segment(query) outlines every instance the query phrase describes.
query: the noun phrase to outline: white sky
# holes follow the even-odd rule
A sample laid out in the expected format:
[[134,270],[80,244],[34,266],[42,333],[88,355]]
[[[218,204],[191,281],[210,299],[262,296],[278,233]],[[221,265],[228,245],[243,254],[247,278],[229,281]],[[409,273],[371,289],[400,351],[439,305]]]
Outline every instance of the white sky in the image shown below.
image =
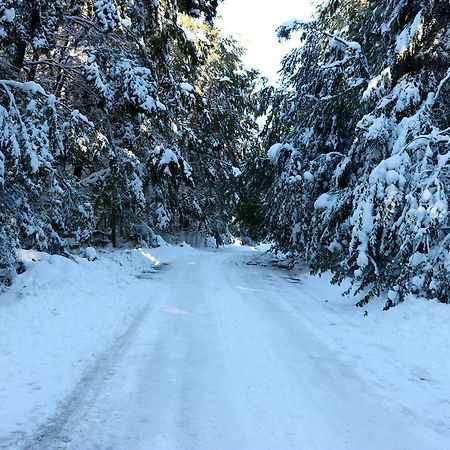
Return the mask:
[[311,0],[224,0],[219,9],[220,17],[215,24],[224,29],[225,33],[232,35],[248,49],[243,59],[246,66],[258,68],[261,74],[272,80],[276,80],[282,56],[294,47],[295,36],[291,42],[279,44],[275,32],[276,28],[287,20],[298,19],[308,19],[314,10]]

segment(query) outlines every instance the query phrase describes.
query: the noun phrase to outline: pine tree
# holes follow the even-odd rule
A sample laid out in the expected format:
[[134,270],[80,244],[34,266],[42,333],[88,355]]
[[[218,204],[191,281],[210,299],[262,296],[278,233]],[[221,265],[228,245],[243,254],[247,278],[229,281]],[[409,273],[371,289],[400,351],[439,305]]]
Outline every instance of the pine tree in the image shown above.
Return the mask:
[[[448,300],[448,269],[447,154],[449,150],[449,67],[448,63],[449,13],[444,1],[416,1],[400,0],[364,2],[348,0],[327,2],[314,21],[306,23],[294,21],[279,28],[282,39],[296,32],[303,44],[283,60],[283,85],[270,94],[267,124],[263,135],[269,158],[248,169],[249,173],[260,167],[259,176],[268,187],[261,185],[265,194],[258,203],[269,237],[275,240],[279,248],[305,261],[316,271],[333,269],[339,282],[344,276],[352,276],[356,293],[361,294],[359,306],[382,291],[389,291],[388,307],[398,303],[411,291],[444,301]],[[256,183],[250,179],[249,187]]]
[[252,115],[255,72],[243,70],[240,61],[241,51],[233,41],[222,37],[212,24],[218,1],[173,1],[91,0],[17,1],[1,0],[0,5],[0,55],[3,63],[0,69],[0,127],[2,131],[0,145],[0,234],[0,264],[2,282],[10,282],[14,272],[16,248],[24,247],[62,253],[72,244],[110,240],[115,246],[124,240],[151,245],[157,242],[155,233],[198,233],[201,238],[221,244],[229,236],[232,211],[236,201],[235,175],[246,151],[246,138],[255,128]]

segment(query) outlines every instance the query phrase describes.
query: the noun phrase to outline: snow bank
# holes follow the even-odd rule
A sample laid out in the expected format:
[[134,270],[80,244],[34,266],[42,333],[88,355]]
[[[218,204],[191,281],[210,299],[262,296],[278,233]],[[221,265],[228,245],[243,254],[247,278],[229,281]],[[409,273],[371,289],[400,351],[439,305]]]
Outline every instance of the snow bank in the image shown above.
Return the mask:
[[[66,258],[28,250],[20,250],[17,255],[27,269],[25,273],[18,276],[14,285],[0,297],[0,406],[0,436],[11,436],[14,432],[31,433],[50,416],[54,414],[57,406],[71,391],[98,355],[108,349],[139,315],[142,310],[150,305],[157,297],[158,281],[148,279],[162,263],[151,249],[103,252],[97,252],[92,248],[87,248],[84,254],[88,259],[76,257],[72,260]],[[170,259],[171,248],[166,245],[158,251]],[[13,447],[13,443],[0,440],[8,448]]]
[[85,250],[85,257],[90,261],[95,261],[97,258],[98,260],[98,255],[94,247],[87,247]]
[[[348,281],[344,281],[341,286],[331,285],[332,274],[327,273],[318,278],[301,271],[288,272],[288,279],[295,281],[291,289],[284,287],[282,293],[283,299],[288,299],[299,321],[299,326],[305,327],[325,342],[337,357],[348,363],[359,376],[366,380],[373,391],[381,395],[386,404],[398,407],[407,417],[447,438],[450,443],[449,410],[450,388],[447,377],[450,372],[450,359],[447,352],[450,347],[450,306],[433,301],[427,301],[410,295],[404,302],[386,312],[382,311],[387,299],[386,295],[372,301],[363,308],[355,308],[356,297],[341,295],[350,286]],[[272,260],[273,255],[269,253],[262,261]],[[420,254],[415,262],[420,263]],[[444,448],[436,445],[436,449]]]

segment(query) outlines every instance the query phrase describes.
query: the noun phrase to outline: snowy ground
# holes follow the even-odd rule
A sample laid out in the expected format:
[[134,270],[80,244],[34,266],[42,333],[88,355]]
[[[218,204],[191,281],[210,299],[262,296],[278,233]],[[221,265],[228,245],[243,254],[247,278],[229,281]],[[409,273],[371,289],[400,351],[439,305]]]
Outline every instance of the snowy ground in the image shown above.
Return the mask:
[[330,285],[326,277],[322,279],[249,263],[265,260],[263,254],[247,247],[230,247],[220,250],[195,250],[188,247],[163,246],[157,249],[102,253],[98,261],[72,260],[30,252],[22,253],[29,269],[0,300],[0,449],[114,449],[189,450],[340,449],[429,450],[450,448],[450,327],[450,306],[411,300],[384,314],[381,301],[368,305],[368,315],[340,295],[340,288]]

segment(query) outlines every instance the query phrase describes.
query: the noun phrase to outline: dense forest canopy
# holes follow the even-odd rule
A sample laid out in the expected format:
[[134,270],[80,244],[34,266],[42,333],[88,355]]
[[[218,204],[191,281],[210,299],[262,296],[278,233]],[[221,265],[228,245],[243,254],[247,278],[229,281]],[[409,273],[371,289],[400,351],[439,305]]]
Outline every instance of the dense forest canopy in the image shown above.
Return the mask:
[[[214,26],[218,0],[0,0],[0,283],[9,284],[19,269],[14,252],[22,246],[60,254],[77,245],[131,242],[137,245],[155,245],[157,233],[168,236],[195,235],[197,243],[223,245],[237,232],[256,240],[270,240],[294,261],[301,261],[317,272],[333,270],[336,282],[350,276],[359,306],[383,292],[388,292],[387,308],[402,301],[409,292],[447,302],[450,294],[449,160],[450,156],[450,11],[448,0],[330,0],[322,3],[313,21],[289,21],[278,28],[279,39],[298,39],[298,46],[284,58],[279,86],[266,86],[255,70],[243,68],[241,46]],[[257,131],[256,116],[267,118],[261,133]]]
[[268,116],[263,135],[267,155],[247,164],[245,176],[246,191],[240,210],[241,218],[256,238],[274,239],[278,248],[307,263],[316,271],[333,270],[337,282],[350,275],[361,306],[382,291],[389,291],[386,308],[403,300],[407,293],[416,293],[447,302],[450,294],[450,220],[448,206],[450,179],[449,165],[450,151],[450,8],[447,0],[401,0],[377,1],[331,0],[326,2],[315,20],[306,23],[293,20],[278,29],[280,38],[287,38],[295,32],[302,44],[283,60],[281,87],[262,92],[263,106]]
[[212,24],[218,1],[132,0],[40,0],[22,1],[0,0],[0,128],[0,279],[9,284],[16,268],[14,251],[19,246],[53,252],[65,252],[69,245],[125,240],[140,244],[154,245],[156,233],[194,232],[218,245],[230,240],[231,215],[237,199],[232,186],[248,147],[256,135],[252,101],[257,72],[243,69],[240,57],[243,51],[233,39],[222,35]]

